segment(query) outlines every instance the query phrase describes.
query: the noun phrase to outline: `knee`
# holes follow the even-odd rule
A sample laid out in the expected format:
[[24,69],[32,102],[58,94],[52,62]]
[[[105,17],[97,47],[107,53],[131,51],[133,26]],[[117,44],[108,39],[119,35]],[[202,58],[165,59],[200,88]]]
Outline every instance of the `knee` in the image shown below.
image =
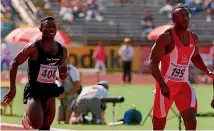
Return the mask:
[[26,118],[28,122],[33,129],[38,129],[42,126],[43,122],[43,117],[39,117],[39,116],[36,117],[31,115],[27,115]]
[[196,112],[194,110],[190,109],[190,110],[183,111],[181,114],[183,119],[185,122],[196,121]]
[[33,129],[38,129],[42,126],[43,122],[43,120],[42,119],[38,120],[40,119],[34,119],[28,118],[28,120],[30,124]]
[[155,123],[165,123],[166,121],[166,117],[159,117],[153,116],[152,118],[152,122]]
[[183,119],[185,122],[196,121],[196,116],[193,114],[186,114],[188,115],[184,115],[183,118]]

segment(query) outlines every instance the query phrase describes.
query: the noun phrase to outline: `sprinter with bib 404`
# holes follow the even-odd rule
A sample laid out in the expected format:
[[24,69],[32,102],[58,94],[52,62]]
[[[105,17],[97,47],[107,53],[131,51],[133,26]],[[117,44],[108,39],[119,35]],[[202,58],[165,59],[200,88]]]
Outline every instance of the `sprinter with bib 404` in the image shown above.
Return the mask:
[[16,82],[15,84],[17,71],[18,66],[28,60],[28,82],[26,85],[24,92],[24,104],[27,104],[24,114],[24,119],[23,117],[22,123],[25,129],[31,129],[29,128],[44,130],[50,130],[50,127],[54,119],[55,115],[55,97],[57,97],[64,92],[63,87],[58,87],[55,83],[57,70],[59,71],[59,75],[60,79],[64,80],[67,76],[67,68],[65,62],[67,58],[67,49],[57,42],[54,39],[57,31],[55,21],[53,17],[46,17],[41,20],[40,30],[42,33],[42,38],[34,42],[29,44],[22,50],[18,54],[14,59],[11,66],[10,73],[10,89],[6,95],[4,96],[4,100],[6,103],[10,103],[14,97],[16,93]]

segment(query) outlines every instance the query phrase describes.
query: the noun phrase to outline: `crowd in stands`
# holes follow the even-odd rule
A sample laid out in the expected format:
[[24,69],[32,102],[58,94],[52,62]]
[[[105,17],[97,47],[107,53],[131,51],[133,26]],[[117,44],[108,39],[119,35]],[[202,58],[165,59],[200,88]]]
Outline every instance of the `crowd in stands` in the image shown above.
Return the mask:
[[1,0],[1,37],[7,36],[6,35],[11,29],[13,25],[13,17],[11,12],[12,10],[10,3],[10,1],[6,0]]
[[155,27],[153,22],[153,18],[150,11],[146,11],[145,15],[142,17],[141,21],[142,35],[140,36],[145,37],[146,37],[148,33],[152,31],[154,27]]
[[88,1],[82,0],[71,1],[69,0],[61,0],[61,8],[60,13],[59,13],[61,18],[66,21],[72,22],[74,20],[78,18],[86,18],[84,19],[88,21],[92,20],[96,20],[101,22],[103,20],[102,9],[102,5],[98,5],[96,1],[97,0],[86,0]]
[[183,3],[187,6],[189,11],[191,15],[192,16],[193,16],[197,15],[203,11],[206,12],[206,20],[207,22],[211,22],[212,20],[211,16],[214,14],[214,0],[167,0],[166,3],[159,11],[160,14],[165,13],[167,13],[169,18],[170,16],[171,18],[170,12],[171,12],[173,7],[175,3]]

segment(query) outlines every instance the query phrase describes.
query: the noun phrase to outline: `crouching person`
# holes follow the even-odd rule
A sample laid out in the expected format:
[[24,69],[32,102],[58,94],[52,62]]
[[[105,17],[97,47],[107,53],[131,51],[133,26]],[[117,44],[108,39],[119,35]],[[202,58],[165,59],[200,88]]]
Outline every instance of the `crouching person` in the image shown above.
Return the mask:
[[66,125],[67,123],[68,125],[71,114],[71,111],[72,113],[70,106],[75,99],[76,99],[78,95],[78,91],[80,90],[80,78],[79,73],[76,68],[72,65],[67,65],[68,71],[68,75],[66,79],[62,82],[63,81],[58,81],[58,83],[59,85],[64,87],[65,91],[64,93],[59,96],[60,102],[58,109],[58,115],[57,119],[59,123],[63,120]]
[[[107,81],[101,81],[94,85],[88,86],[83,88],[80,94],[73,105],[72,104],[73,111],[71,115],[69,123],[72,124],[76,124],[80,123],[87,124],[85,123],[96,124],[103,124],[105,123],[104,112],[106,107],[104,103],[101,102],[101,97],[105,97],[108,96],[108,91],[109,85]],[[92,116],[90,120],[86,118],[89,112],[93,115]]]

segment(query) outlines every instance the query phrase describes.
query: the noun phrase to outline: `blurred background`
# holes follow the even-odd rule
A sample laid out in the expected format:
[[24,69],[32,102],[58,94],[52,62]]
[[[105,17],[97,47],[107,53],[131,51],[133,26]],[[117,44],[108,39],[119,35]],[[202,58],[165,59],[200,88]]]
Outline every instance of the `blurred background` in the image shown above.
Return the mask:
[[[168,28],[172,25],[171,16],[171,10],[176,3],[183,3],[187,5],[190,13],[190,22],[189,27],[193,32],[197,33],[200,39],[199,46],[201,54],[207,66],[212,70],[214,63],[214,0],[1,0],[1,77],[4,82],[9,79],[8,71],[9,63],[18,52],[28,43],[41,37],[38,27],[40,26],[40,18],[47,16],[53,16],[56,20],[58,31],[57,30],[56,40],[67,47],[69,54],[69,63],[77,67],[82,74],[81,81],[83,85],[93,84],[99,79],[104,79],[114,86],[128,90],[122,94],[115,90],[111,92],[115,95],[124,95],[129,98],[138,93],[147,91],[152,92],[153,85],[155,81],[149,73],[148,63],[148,59],[151,52],[151,48],[159,34]],[[124,38],[129,38],[134,50],[134,56],[132,60],[132,65],[133,79],[131,85],[121,86],[122,76],[122,63],[118,53],[119,49],[124,42]],[[202,87],[208,87],[203,95],[198,94],[200,98],[207,97],[200,100],[202,104],[204,100],[211,100],[211,87],[212,79],[208,78],[206,75],[199,71],[191,64],[190,73],[190,81],[200,88],[195,91],[203,92]],[[96,49],[100,44],[101,42],[105,51],[105,61],[106,71],[101,73],[97,77],[97,73],[92,70],[95,66],[96,60],[93,56]],[[135,103],[136,100],[132,100],[120,107],[115,111],[121,112],[118,117],[122,116],[125,110],[133,104],[136,104],[139,109],[145,111],[143,114],[144,117],[151,107],[152,101],[145,109],[141,102]],[[26,72],[27,66],[26,61],[19,69],[17,80],[20,87],[27,82]],[[199,111],[211,111],[208,101],[206,106],[199,108]],[[13,123],[17,123],[15,118],[9,119],[3,116],[3,121],[9,121]],[[139,94],[138,98],[133,97],[133,99],[142,99],[146,102],[146,95]],[[108,113],[108,121],[111,121],[111,106]],[[208,122],[204,122],[205,125],[201,125],[199,129],[205,129]],[[130,88],[136,89],[134,93],[125,94],[130,91]],[[151,129],[151,124],[142,129]],[[177,129],[173,124],[168,129]],[[214,129],[210,124],[208,129]],[[206,120],[208,121],[214,120],[213,118]],[[135,84],[142,84],[142,86],[137,85]],[[140,87],[148,87],[147,89]],[[21,112],[22,106],[18,114]],[[122,127],[119,129],[125,129]]]

